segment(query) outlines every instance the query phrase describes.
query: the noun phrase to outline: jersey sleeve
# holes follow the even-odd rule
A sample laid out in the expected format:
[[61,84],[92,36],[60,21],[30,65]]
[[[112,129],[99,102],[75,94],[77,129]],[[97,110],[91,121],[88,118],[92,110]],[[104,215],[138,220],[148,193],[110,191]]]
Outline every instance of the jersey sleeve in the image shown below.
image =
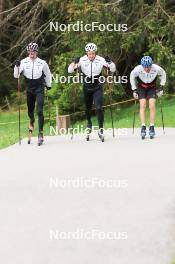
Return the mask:
[[18,78],[23,71],[24,67],[23,66],[23,61],[21,61],[19,69],[19,73],[18,71],[18,68],[15,64],[14,71],[14,78]]
[[166,82],[166,73],[164,69],[159,66],[158,71],[158,75],[160,79],[160,85],[164,86]]
[[43,68],[44,77],[45,81],[47,87],[51,87],[52,79],[51,73],[49,67],[47,63],[45,61]]
[[132,70],[130,76],[130,82],[132,90],[133,90],[137,89],[136,78],[137,78],[139,74],[137,69],[136,68]]

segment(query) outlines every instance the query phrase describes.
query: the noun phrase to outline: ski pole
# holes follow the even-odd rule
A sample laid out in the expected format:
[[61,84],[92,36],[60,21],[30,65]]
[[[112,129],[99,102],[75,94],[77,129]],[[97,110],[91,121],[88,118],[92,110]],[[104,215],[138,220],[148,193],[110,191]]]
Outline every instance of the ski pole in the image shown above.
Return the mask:
[[50,102],[48,94],[48,91],[46,90],[47,106],[48,106],[49,122],[50,128],[51,126],[51,113],[50,106]]
[[19,145],[21,145],[21,113],[20,98],[21,100],[20,95],[20,77],[19,70],[19,66],[17,67],[18,69],[18,126],[19,140]]
[[[74,128],[75,115],[76,107],[76,87],[73,87],[73,114],[74,118],[72,118],[72,131],[71,140],[73,140],[74,134],[74,130],[73,132]],[[78,75],[78,66],[76,70],[76,75]]]
[[164,117],[162,104],[162,100],[160,97],[160,108],[161,114],[162,124],[163,132],[165,135],[165,130],[164,121]]
[[[72,131],[71,140],[73,140],[74,134],[74,130],[73,132],[74,128],[74,121],[76,121],[72,119]],[[74,98],[73,109],[73,115],[75,119],[75,98]],[[75,94],[72,96],[74,97]]]
[[[107,81],[108,85],[109,93],[109,97],[110,111],[111,120],[113,135],[113,137],[115,137],[114,128],[113,111],[112,106],[112,93],[111,84],[108,82]],[[109,77],[109,69],[107,66],[107,77]]]
[[135,127],[135,119],[136,113],[137,101],[135,99],[134,106],[134,110],[133,123],[133,133],[134,135]]

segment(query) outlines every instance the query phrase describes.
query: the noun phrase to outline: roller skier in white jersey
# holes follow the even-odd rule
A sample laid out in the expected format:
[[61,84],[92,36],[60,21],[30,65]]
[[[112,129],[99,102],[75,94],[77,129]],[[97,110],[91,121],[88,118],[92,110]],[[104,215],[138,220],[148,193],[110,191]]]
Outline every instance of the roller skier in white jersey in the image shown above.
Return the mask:
[[97,113],[99,129],[98,135],[102,142],[104,142],[103,125],[104,121],[103,106],[103,86],[100,80],[101,73],[104,68],[109,68],[110,72],[115,72],[116,68],[115,65],[108,56],[104,58],[96,54],[97,50],[97,46],[93,43],[88,43],[85,47],[86,55],[80,58],[77,58],[69,65],[68,70],[69,73],[73,73],[79,67],[83,75],[83,87],[85,106],[88,131],[87,138],[87,142],[91,138],[89,137],[92,129],[91,112],[93,101],[94,101]]
[[24,75],[26,82],[26,91],[27,99],[28,115],[30,120],[29,125],[29,135],[28,144],[30,144],[31,140],[32,133],[34,128],[35,117],[34,116],[35,104],[37,101],[38,124],[38,146],[42,145],[44,139],[43,138],[44,114],[43,116],[44,96],[44,90],[46,86],[47,90],[51,89],[51,73],[47,63],[39,58],[38,57],[38,45],[32,41],[27,47],[28,57],[20,61],[18,60],[16,61],[14,69],[14,77],[18,79],[21,73]]
[[[164,91],[164,87],[166,82],[166,74],[165,70],[156,64],[153,64],[153,59],[149,56],[144,56],[141,60],[141,64],[135,67],[132,71],[130,75],[130,79],[131,87],[133,91],[133,96],[135,99],[139,99],[140,105],[140,109],[141,131],[141,137],[143,140],[146,136],[146,111],[147,99],[149,103],[150,115],[150,120],[149,135],[151,139],[154,138],[155,134],[155,127],[154,129],[156,114],[156,100],[157,98],[162,96]],[[157,78],[161,79],[160,80],[160,84],[157,84]]]

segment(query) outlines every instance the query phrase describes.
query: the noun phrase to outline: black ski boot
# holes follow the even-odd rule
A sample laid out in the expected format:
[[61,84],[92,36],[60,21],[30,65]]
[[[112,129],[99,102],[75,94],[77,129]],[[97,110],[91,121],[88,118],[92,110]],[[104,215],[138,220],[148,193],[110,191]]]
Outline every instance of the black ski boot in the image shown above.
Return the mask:
[[103,128],[99,129],[98,133],[99,139],[100,137],[101,142],[105,142],[104,141],[103,129],[101,129]]
[[38,137],[38,146],[41,146],[42,145],[44,140],[43,137],[43,132],[39,132]]
[[31,144],[31,140],[34,127],[34,124],[32,123],[30,123],[28,129],[28,144]]
[[151,138],[152,140],[155,136],[155,131],[154,126],[150,126],[149,131],[150,140]]
[[146,136],[146,126],[142,126],[141,129],[141,138],[144,140]]

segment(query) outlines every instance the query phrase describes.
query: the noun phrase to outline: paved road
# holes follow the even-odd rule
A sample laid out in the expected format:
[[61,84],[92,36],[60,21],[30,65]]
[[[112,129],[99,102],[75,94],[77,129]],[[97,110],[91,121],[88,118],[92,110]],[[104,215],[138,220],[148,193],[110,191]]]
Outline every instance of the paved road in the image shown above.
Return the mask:
[[140,140],[138,129],[134,135],[127,129],[127,134],[114,139],[109,135],[105,143],[99,142],[95,134],[90,142],[86,142],[83,135],[76,136],[72,142],[69,137],[64,136],[47,137],[44,146],[38,147],[35,140],[29,147],[24,139],[21,147],[15,145],[0,151],[0,255],[0,262],[6,264],[85,264],[170,264],[175,254],[175,129],[166,129],[166,135],[162,135],[162,129],[157,129],[157,137],[153,140],[146,139],[145,141]]

